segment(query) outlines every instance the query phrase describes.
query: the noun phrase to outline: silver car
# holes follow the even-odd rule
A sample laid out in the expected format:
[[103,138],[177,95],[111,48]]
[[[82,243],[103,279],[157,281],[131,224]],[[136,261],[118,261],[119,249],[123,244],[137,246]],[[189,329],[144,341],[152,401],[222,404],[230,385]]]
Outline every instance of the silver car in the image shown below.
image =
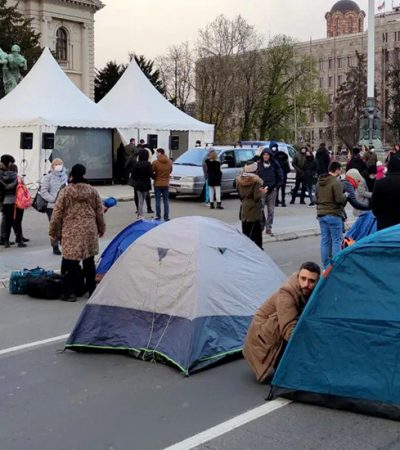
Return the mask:
[[[193,148],[188,150],[177,159],[173,164],[173,170],[170,179],[170,194],[174,195],[183,194],[201,196],[204,194],[205,184],[205,179],[202,165],[211,147],[203,148]],[[246,162],[253,159],[255,155],[256,149],[249,147],[250,148],[241,147],[235,148],[231,146],[215,146],[214,148],[218,154],[221,165],[222,174],[221,191],[225,195],[236,191],[234,184],[234,180],[241,172]]]

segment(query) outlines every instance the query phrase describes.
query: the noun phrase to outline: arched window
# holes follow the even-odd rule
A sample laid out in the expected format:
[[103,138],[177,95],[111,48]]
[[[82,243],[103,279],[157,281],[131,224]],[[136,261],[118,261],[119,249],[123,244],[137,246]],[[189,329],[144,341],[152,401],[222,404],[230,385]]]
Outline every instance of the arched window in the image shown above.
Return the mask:
[[67,61],[67,54],[68,38],[67,31],[62,27],[61,27],[57,29],[56,36],[56,56],[59,61]]
[[340,32],[339,26],[340,22],[338,17],[337,16],[335,21],[336,27],[336,34],[337,36],[341,33]]
[[349,17],[348,22],[348,33],[352,33],[353,31],[353,18],[351,17]]
[[359,32],[362,32],[363,30],[363,19],[361,18],[359,18]]

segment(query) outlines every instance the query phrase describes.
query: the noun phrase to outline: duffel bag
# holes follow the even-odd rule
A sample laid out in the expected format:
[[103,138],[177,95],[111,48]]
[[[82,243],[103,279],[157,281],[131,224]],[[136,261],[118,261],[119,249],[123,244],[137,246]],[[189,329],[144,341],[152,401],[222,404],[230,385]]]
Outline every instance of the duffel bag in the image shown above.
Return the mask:
[[9,290],[10,294],[17,295],[22,295],[26,294],[26,289],[28,280],[36,278],[48,274],[53,274],[53,271],[47,271],[40,267],[33,269],[24,269],[20,271],[13,271],[10,276],[9,283]]
[[27,295],[34,298],[51,300],[58,299],[66,292],[64,276],[58,274],[52,273],[54,274],[46,274],[36,278],[32,278],[28,280],[27,285],[26,291]]

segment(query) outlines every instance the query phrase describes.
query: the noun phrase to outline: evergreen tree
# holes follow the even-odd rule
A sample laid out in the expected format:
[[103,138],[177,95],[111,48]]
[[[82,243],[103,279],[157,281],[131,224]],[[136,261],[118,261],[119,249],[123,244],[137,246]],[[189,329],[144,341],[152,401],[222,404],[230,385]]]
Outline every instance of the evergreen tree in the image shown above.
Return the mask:
[[96,70],[95,83],[95,99],[96,103],[103,99],[106,95],[114,86],[118,81],[126,69],[127,65],[118,64],[114,61],[110,61],[106,63],[104,68],[100,70]]
[[337,91],[335,102],[335,110],[330,112],[330,116],[333,122],[336,122],[336,133],[339,139],[350,149],[357,145],[359,138],[359,126],[360,118],[364,113],[367,102],[367,77],[366,56],[356,51],[357,64],[347,73],[345,82],[340,85]]
[[400,142],[400,60],[398,55],[396,55],[396,58],[390,69],[389,73],[390,93],[389,102],[390,100],[390,111],[388,124],[393,134],[395,142]]
[[[17,5],[11,6],[7,6],[7,0],[0,0],[0,48],[8,54],[11,50],[12,45],[17,44],[21,47],[21,51],[23,55],[27,60],[29,70],[41,54],[41,50],[39,42],[40,38],[40,33],[35,32],[31,25],[32,19],[25,18],[17,9]],[[0,83],[0,98],[4,96],[3,84],[1,80]],[[0,79],[2,78],[0,72]]]

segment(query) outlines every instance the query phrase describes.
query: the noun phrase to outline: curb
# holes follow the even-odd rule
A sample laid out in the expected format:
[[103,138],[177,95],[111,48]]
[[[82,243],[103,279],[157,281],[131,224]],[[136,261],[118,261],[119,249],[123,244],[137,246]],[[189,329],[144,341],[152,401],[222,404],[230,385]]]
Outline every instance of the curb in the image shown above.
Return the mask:
[[263,243],[280,242],[287,241],[315,236],[320,236],[320,228],[313,228],[309,229],[293,232],[278,233],[273,236],[263,235]]

